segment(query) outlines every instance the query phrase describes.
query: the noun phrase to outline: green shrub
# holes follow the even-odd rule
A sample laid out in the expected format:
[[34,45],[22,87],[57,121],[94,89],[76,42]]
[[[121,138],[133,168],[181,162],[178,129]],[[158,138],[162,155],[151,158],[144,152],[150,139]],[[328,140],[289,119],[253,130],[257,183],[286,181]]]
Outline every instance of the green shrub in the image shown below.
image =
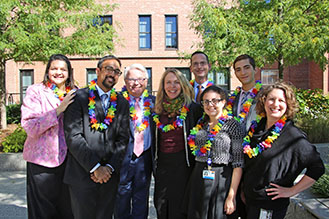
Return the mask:
[[10,124],[16,124],[20,123],[21,119],[21,104],[12,104],[7,106],[6,105],[7,119],[7,123]]
[[320,177],[312,187],[311,189],[312,191],[313,192],[325,197],[329,197],[329,178],[328,165],[326,165],[326,173]]
[[296,126],[297,126],[304,131],[307,135],[308,140],[313,143],[325,143],[329,142],[329,136],[328,132],[329,128],[329,112],[326,116],[322,114],[322,116],[317,118],[313,118],[310,116],[299,117],[296,121]]
[[27,135],[23,128],[19,125],[14,132],[6,137],[2,143],[3,151],[4,152],[8,153],[11,152],[15,152],[15,153],[23,151],[24,143],[26,139]]

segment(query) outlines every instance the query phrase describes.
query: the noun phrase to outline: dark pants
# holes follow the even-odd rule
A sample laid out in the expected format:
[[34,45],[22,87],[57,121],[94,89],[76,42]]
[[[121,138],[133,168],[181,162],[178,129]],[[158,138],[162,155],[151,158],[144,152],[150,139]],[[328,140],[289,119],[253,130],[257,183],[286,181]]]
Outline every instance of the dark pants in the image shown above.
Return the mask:
[[67,185],[63,183],[63,178],[65,167],[66,162],[59,166],[60,167],[50,168],[27,162],[27,194],[28,216],[29,219],[44,218],[48,219],[52,219],[73,218],[70,202],[70,197]]
[[106,183],[101,184],[96,182],[94,187],[82,187],[78,185],[69,185],[69,189],[71,197],[71,202],[73,213],[75,219],[101,219],[112,218],[113,214],[115,201],[119,179],[118,174],[113,174],[110,180]]
[[[254,206],[247,206],[247,219],[255,219],[259,218],[260,214],[261,208]],[[285,208],[277,210],[273,210],[271,219],[284,219],[285,216],[287,211],[287,207],[285,207]]]
[[148,215],[148,204],[150,181],[151,181],[152,163],[151,150],[146,151],[138,158],[134,156],[130,162],[128,167],[122,167],[121,170],[124,168],[128,168],[127,176],[120,179],[120,183],[118,187],[118,191],[117,196],[115,210],[115,219],[147,219]]

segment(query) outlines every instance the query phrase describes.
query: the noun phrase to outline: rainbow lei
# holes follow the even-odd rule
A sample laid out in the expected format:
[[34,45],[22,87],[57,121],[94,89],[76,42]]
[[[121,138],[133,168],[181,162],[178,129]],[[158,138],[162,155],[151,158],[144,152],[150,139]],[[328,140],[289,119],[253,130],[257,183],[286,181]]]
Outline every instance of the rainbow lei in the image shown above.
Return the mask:
[[[258,93],[262,86],[262,85],[261,81],[257,80],[256,83],[255,87],[253,88],[251,94],[250,92],[251,97],[243,104],[243,108],[241,112],[238,116],[234,116],[235,119],[240,123],[245,119],[249,112],[251,106],[254,99]],[[241,91],[241,87],[237,87],[235,91],[233,93],[229,98],[226,108],[229,116],[233,116],[233,105],[236,97],[239,93]]]
[[68,91],[69,93],[71,89],[68,85],[66,88],[66,91],[64,92],[59,89],[54,83],[48,82],[47,84],[47,88],[48,86],[53,92],[56,98],[57,98],[62,102],[65,96],[66,93],[67,95]]
[[[142,95],[144,105],[143,103],[143,107],[144,107],[143,113],[143,117],[142,122],[138,122],[135,129],[139,132],[144,131],[149,125],[149,115],[151,115],[151,98],[150,98],[147,90],[145,89]],[[129,101],[130,106],[129,111],[130,109],[130,116],[133,121],[138,120],[138,116],[136,115],[136,111],[134,105],[131,100],[129,96],[129,94],[125,86],[122,89],[122,93],[125,99]]]
[[[212,79],[208,80],[208,82],[206,86],[207,87],[208,87],[214,84],[212,80],[210,80]],[[191,83],[192,87],[194,87],[195,79],[191,80],[190,81],[190,85]]]
[[110,124],[112,122],[115,115],[116,108],[117,104],[116,102],[117,98],[117,95],[114,89],[111,90],[110,97],[110,106],[107,110],[107,114],[106,117],[102,123],[98,123],[95,113],[95,97],[96,84],[97,80],[95,79],[96,80],[92,80],[88,86],[89,88],[89,103],[88,105],[91,128],[102,131],[102,130],[106,130]]
[[188,107],[184,105],[181,109],[179,115],[177,115],[176,120],[171,124],[169,124],[165,125],[161,123],[159,119],[159,115],[153,113],[153,119],[156,124],[157,128],[161,129],[163,133],[164,132],[168,132],[172,130],[173,130],[178,127],[182,127],[183,123],[187,116],[187,112],[190,110],[187,108]]
[[[199,148],[195,145],[195,141],[196,135],[202,128],[204,125],[202,122],[198,123],[195,127],[191,129],[190,134],[188,138],[188,144],[191,150],[193,155],[201,157],[202,156],[206,156],[207,152],[211,150],[212,144],[216,135],[221,129],[223,125],[227,119],[228,117],[226,109],[224,112],[223,110],[223,115],[218,119],[218,123],[212,128],[208,134],[208,138],[205,144]],[[205,113],[200,120],[200,121],[204,121],[204,119]]]
[[286,122],[287,118],[284,116],[275,123],[275,127],[274,128],[270,133],[268,137],[263,141],[259,143],[257,143],[256,147],[252,148],[251,149],[250,142],[252,137],[258,124],[263,117],[264,116],[257,115],[256,120],[252,121],[248,134],[243,140],[243,153],[247,154],[249,158],[255,157],[261,153],[265,150],[269,148],[271,148],[272,144],[280,135],[280,133],[284,126]]

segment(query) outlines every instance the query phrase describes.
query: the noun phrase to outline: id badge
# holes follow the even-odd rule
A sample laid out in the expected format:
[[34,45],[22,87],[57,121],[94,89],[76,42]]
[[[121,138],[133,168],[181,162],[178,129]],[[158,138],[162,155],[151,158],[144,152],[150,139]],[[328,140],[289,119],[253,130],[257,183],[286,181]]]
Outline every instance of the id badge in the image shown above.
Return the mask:
[[215,178],[215,171],[209,170],[203,170],[203,178],[205,179],[209,179],[214,180]]
[[272,212],[272,210],[268,210],[264,209],[261,208],[260,210],[260,214],[259,219],[272,219],[273,210]]

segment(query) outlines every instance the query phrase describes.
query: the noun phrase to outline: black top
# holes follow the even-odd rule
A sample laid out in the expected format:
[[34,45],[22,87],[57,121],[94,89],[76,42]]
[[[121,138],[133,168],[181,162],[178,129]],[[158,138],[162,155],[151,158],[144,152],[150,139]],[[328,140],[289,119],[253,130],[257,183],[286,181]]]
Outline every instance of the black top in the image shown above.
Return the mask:
[[[306,169],[306,175],[316,180],[324,173],[324,166],[319,154],[316,150],[315,146],[310,143],[306,138],[305,134],[295,127],[292,121],[287,120],[285,125],[281,132],[279,137],[275,140],[271,147],[254,158],[250,158],[245,154],[244,187],[244,191],[246,198],[248,204],[260,207],[266,209],[270,209],[274,210],[286,207],[289,205],[289,198],[281,198],[271,201],[272,196],[267,196],[265,189],[268,188],[271,182],[284,187],[291,187],[298,176],[305,167]],[[270,131],[275,127],[273,125],[268,131],[264,131],[266,122],[266,119],[262,119],[251,139],[251,147],[255,147],[257,143],[266,139]]]

